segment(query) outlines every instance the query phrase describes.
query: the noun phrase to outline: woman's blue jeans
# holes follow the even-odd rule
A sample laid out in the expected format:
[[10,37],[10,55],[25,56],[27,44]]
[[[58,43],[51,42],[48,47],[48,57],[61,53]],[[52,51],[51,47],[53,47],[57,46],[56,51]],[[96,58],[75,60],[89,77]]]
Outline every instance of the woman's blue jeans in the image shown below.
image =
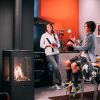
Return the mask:
[[52,64],[53,72],[53,84],[55,84],[60,83],[60,85],[62,81],[61,76],[59,69],[59,65],[58,67],[59,61],[59,54],[54,54],[56,55],[48,55],[47,58],[50,64]]

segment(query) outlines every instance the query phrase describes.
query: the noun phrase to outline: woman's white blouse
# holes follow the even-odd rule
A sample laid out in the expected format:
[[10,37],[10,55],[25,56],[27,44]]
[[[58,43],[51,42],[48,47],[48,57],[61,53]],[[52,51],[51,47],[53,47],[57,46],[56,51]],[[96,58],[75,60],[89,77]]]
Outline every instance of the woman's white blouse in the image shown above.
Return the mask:
[[[41,36],[41,39],[40,39],[40,46],[41,48],[45,49],[45,53],[46,55],[53,55],[59,53],[59,50],[58,49],[60,47],[59,38],[58,37],[57,34],[55,34],[55,38],[56,38],[56,40],[54,39],[54,35],[52,34],[51,36],[49,33],[46,32],[46,33],[45,33]],[[52,48],[51,47],[46,47],[47,45],[50,45],[50,43],[47,40],[46,38],[48,38],[51,43],[56,43],[57,44],[57,47],[54,47],[53,49],[54,49],[54,52],[52,52]],[[45,47],[46,47],[46,48]]]

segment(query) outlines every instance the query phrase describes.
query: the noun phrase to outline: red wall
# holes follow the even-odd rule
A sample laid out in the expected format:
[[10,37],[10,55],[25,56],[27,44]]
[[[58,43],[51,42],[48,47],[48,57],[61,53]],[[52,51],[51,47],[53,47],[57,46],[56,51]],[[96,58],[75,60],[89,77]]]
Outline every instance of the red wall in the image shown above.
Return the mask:
[[[72,35],[75,35],[76,38],[79,38],[79,0],[40,0],[40,11],[39,16],[55,23],[54,25],[54,29],[56,30],[67,29],[65,30],[70,29],[72,30]],[[68,37],[67,32],[66,31],[64,34],[64,40],[66,41]]]

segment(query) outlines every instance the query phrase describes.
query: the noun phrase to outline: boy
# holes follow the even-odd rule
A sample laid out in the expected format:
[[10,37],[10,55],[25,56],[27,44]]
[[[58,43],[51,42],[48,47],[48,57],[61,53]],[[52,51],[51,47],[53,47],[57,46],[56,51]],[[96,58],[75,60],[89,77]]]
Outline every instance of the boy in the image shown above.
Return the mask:
[[71,73],[73,76],[73,84],[72,91],[70,92],[74,93],[78,91],[79,90],[78,83],[78,72],[81,67],[82,66],[88,62],[91,61],[91,62],[95,62],[96,60],[96,56],[95,52],[96,46],[95,37],[93,33],[94,33],[96,26],[95,22],[93,21],[88,21],[84,24],[84,28],[86,35],[81,45],[78,44],[77,46],[75,43],[69,42],[66,44],[71,46],[75,47],[73,48],[80,51],[80,53],[81,51],[80,56],[77,56],[69,60],[68,60],[65,62],[66,66],[67,79],[65,85],[66,87],[71,84],[72,84],[71,79]]

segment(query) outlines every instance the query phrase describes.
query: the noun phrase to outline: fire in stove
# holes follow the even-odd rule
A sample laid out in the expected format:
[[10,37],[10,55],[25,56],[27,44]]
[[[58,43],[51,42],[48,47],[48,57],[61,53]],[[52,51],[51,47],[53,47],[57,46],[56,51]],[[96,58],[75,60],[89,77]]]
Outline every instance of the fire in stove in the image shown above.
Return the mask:
[[25,50],[4,50],[2,56],[3,54],[2,61],[2,92],[6,92],[9,93],[10,97],[10,100],[34,100],[33,92],[34,89],[33,84],[34,86],[33,79],[33,74],[34,76],[33,71],[33,51]]
[[19,81],[31,80],[29,78],[25,76],[22,70],[22,66],[23,65],[19,64],[15,66],[14,69],[14,80]]

